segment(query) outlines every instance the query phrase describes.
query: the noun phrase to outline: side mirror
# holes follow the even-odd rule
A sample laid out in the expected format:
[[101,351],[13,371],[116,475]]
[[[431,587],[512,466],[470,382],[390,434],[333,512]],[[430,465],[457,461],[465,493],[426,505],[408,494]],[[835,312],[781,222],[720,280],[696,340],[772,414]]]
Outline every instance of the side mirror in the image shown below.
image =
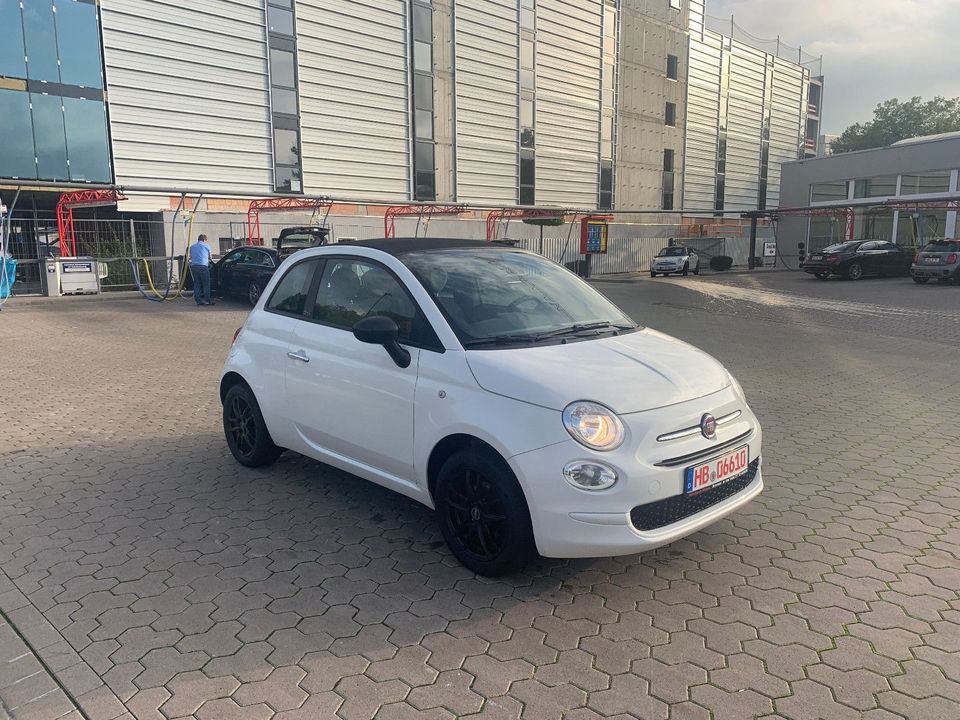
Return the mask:
[[384,316],[376,316],[362,319],[353,326],[352,330],[355,337],[358,341],[366,344],[381,345],[400,368],[407,368],[411,363],[411,354],[398,343],[399,329],[394,319]]

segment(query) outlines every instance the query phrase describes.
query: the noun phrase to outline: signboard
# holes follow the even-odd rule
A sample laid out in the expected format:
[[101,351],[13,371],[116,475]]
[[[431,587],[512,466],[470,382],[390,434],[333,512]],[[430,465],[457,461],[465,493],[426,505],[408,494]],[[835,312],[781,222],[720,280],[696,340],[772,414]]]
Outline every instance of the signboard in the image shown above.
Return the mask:
[[777,255],[777,242],[764,242],[763,253],[764,258],[775,258]]
[[93,272],[93,263],[62,263],[62,270],[64,273],[79,272]]
[[585,255],[602,254],[606,254],[608,250],[608,217],[593,216],[582,219],[581,232],[581,241],[580,254]]

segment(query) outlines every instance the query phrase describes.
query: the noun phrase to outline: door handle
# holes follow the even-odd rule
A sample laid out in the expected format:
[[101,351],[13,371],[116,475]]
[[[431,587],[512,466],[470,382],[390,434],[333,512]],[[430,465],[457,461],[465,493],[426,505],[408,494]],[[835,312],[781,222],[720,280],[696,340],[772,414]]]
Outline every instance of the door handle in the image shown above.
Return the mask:
[[310,360],[302,350],[297,352],[288,352],[287,354],[289,358],[300,361],[309,364]]

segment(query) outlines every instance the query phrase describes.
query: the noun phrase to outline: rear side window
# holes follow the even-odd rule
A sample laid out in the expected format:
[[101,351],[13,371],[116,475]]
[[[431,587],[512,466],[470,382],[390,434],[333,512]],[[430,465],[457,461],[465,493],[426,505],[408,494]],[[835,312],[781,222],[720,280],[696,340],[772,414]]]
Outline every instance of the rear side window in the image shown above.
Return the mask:
[[296,264],[289,268],[276,287],[266,307],[268,311],[286,314],[303,315],[310,282],[317,264],[315,260],[308,260]]

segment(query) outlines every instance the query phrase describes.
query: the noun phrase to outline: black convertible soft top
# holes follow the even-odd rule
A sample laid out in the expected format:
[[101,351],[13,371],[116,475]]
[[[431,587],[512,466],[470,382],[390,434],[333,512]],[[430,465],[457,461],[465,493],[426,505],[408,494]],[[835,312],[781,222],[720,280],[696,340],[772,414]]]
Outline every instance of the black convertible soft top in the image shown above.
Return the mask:
[[511,249],[511,245],[506,243],[475,240],[443,238],[392,238],[360,241],[348,241],[341,244],[353,247],[363,247],[379,250],[395,256],[411,252],[468,248],[475,249]]

